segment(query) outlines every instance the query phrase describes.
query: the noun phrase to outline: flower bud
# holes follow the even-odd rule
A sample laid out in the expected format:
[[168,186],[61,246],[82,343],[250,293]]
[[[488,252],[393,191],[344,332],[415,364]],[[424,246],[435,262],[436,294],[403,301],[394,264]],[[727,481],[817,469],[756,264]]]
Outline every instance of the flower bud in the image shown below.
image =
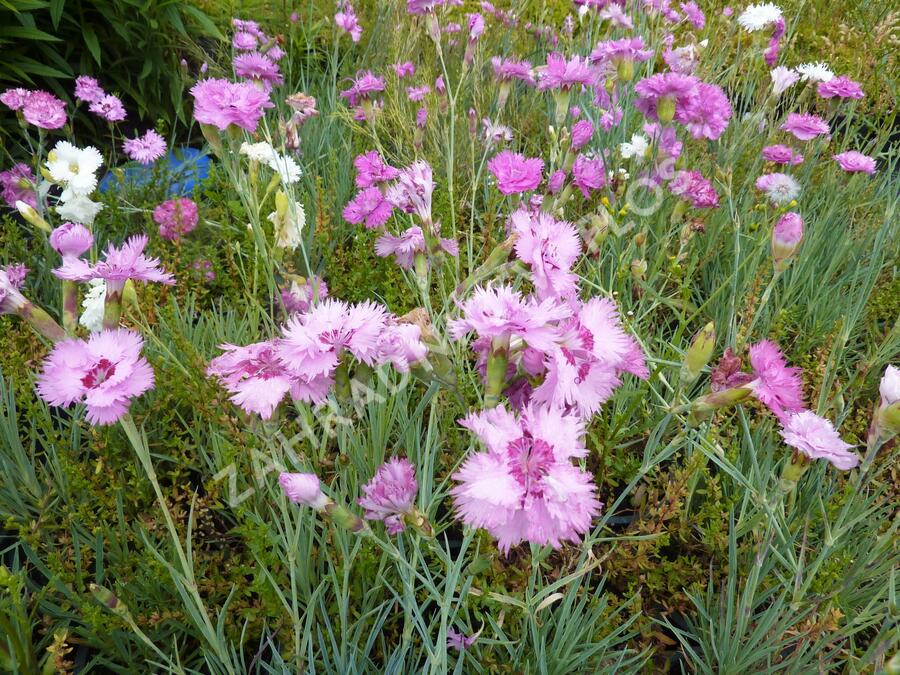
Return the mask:
[[676,107],[676,103],[674,98],[670,96],[660,97],[657,103],[657,116],[662,124],[669,124],[674,118]]
[[716,410],[734,405],[740,402],[749,396],[751,392],[750,388],[740,387],[731,388],[708,394],[697,399],[690,405],[690,414],[689,419],[692,424],[696,424],[710,417]]
[[93,235],[84,225],[77,223],[65,222],[52,231],[49,238],[49,243],[63,258],[80,256],[90,249],[94,241]]
[[42,216],[38,213],[36,209],[25,202],[18,199],[15,204],[15,205],[20,214],[27,222],[48,233],[51,233],[51,227]]
[[89,589],[96,600],[105,606],[109,610],[115,614],[123,618],[129,618],[130,614],[127,605],[120,600],[113,592],[106,588],[93,583],[89,585]]
[[879,432],[880,437],[886,440],[900,434],[900,368],[889,365],[886,370],[881,381],[879,389],[881,397],[880,405],[875,414],[875,425]]
[[295,503],[307,505],[318,511],[324,510],[326,506],[333,502],[322,492],[319,478],[313,473],[294,473],[282,472],[279,477],[279,482],[289,500]]
[[634,77],[634,63],[632,59],[625,58],[618,61],[617,70],[617,76],[620,81],[624,82],[628,82]]
[[772,254],[776,269],[783,270],[793,256],[801,241],[804,233],[803,221],[799,214],[791,211],[783,215],[773,228],[771,244]]
[[714,322],[710,322],[697,333],[690,347],[685,355],[680,374],[680,379],[683,385],[688,385],[694,382],[709,362],[713,353],[716,339]]

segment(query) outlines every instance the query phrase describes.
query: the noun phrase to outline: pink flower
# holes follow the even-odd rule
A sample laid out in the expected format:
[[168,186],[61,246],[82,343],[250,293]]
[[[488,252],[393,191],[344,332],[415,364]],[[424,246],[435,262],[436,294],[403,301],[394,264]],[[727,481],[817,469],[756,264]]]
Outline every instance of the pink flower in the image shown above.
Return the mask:
[[269,95],[248,82],[233,83],[223,79],[212,78],[196,82],[190,91],[194,99],[194,117],[198,122],[215,126],[221,131],[225,131],[232,124],[251,132],[255,131],[266,109],[274,106],[269,99]]
[[89,106],[89,111],[95,114],[110,122],[116,122],[126,119],[126,112],[121,100],[117,97],[111,94],[107,94],[91,103]]
[[692,0],[688,2],[682,2],[680,6],[686,17],[689,20],[696,30],[701,30],[705,27],[706,19],[704,14],[697,4],[697,3]]
[[577,85],[589,86],[594,78],[594,71],[585,57],[575,56],[568,60],[561,54],[556,51],[548,55],[546,65],[538,69],[538,86],[539,90],[556,89],[567,90]]
[[257,48],[258,44],[258,38],[252,33],[243,31],[239,31],[234,34],[232,41],[232,45],[235,50],[242,51],[251,51]]
[[716,208],[719,204],[719,198],[710,181],[704,178],[699,171],[678,171],[670,182],[668,186],[671,193],[691,203],[694,208]]
[[601,157],[596,157],[590,158],[583,154],[579,154],[576,158],[572,168],[572,184],[581,191],[585,199],[589,199],[591,191],[602,188],[606,183],[605,169],[603,161]]
[[565,171],[559,169],[552,174],[548,181],[548,192],[552,195],[557,194],[562,188],[565,182],[567,175]]
[[357,173],[355,181],[356,186],[360,188],[367,188],[385,182],[393,180],[400,175],[400,171],[393,167],[385,164],[378,152],[373,150],[359,155],[355,158],[353,163]]
[[198,209],[196,203],[188,198],[173,198],[158,205],[153,212],[153,219],[159,227],[160,236],[167,240],[176,241],[194,229],[198,222]]
[[311,473],[296,473],[282,472],[279,476],[279,483],[288,499],[292,502],[309,506],[318,511],[322,509],[331,501],[322,493],[320,481],[316,475]]
[[[680,122],[688,121],[691,111],[696,107],[699,94],[699,81],[696,77],[672,72],[653,75],[637,83],[634,88],[639,97],[635,102],[635,107],[649,119],[654,120],[661,119],[665,122],[674,119]],[[663,105],[663,117],[659,116],[660,105]]]
[[590,62],[597,64],[610,63],[614,64],[619,61],[644,62],[651,58],[654,50],[645,49],[644,40],[639,36],[635,37],[599,42],[590,55]]
[[769,44],[763,55],[764,61],[770,68],[774,66],[777,61],[780,48],[780,43],[781,39],[784,35],[786,29],[786,25],[783,18],[778,18],[775,22]]
[[817,89],[819,97],[828,99],[836,97],[843,98],[862,99],[864,95],[861,85],[846,76],[833,77],[831,80],[819,82]]
[[746,386],[752,390],[752,394],[775,414],[783,424],[787,418],[787,413],[799,412],[804,409],[804,402],[799,368],[787,366],[784,356],[775,344],[766,339],[749,348],[750,359],[755,379]]
[[366,228],[375,228],[384,226],[393,213],[393,206],[385,197],[379,188],[372,186],[359,191],[355,197],[344,207],[342,214],[345,220],[354,224],[364,223]]
[[543,211],[533,213],[520,208],[511,215],[510,222],[510,230],[517,235],[515,246],[516,257],[530,266],[535,290],[539,298],[560,297],[571,297],[577,292],[577,276],[570,271],[581,252],[581,238],[575,229],[569,222],[556,220],[550,214]]
[[66,103],[46,91],[34,91],[29,93],[22,108],[23,117],[29,123],[40,128],[51,130],[63,127],[67,121],[65,109]]
[[778,205],[782,205],[790,203],[800,195],[801,189],[800,184],[792,177],[783,173],[762,174],[757,180],[755,184],[756,188],[764,192],[773,204]]
[[24,106],[29,96],[32,92],[29,90],[22,88],[11,88],[4,91],[0,96],[0,102],[1,102],[12,110],[17,111],[21,110]]
[[338,12],[334,15],[335,24],[341,29],[350,35],[353,42],[359,42],[362,34],[362,29],[360,25],[352,3],[347,0],[339,0],[338,5]]
[[447,631],[447,648],[453,648],[459,651],[465,651],[475,643],[478,637],[478,633],[467,637],[465,634],[457,632],[454,628],[449,628]]
[[174,277],[160,268],[158,258],[147,258],[143,253],[148,241],[147,235],[138,235],[128,238],[121,248],[115,247],[112,243],[108,244],[103,261],[92,264],[77,258],[64,260],[62,266],[52,271],[58,278],[76,281],[87,281],[91,279],[106,279],[108,291],[121,291],[128,279],[148,282],[157,282],[170,285],[175,283]]
[[278,358],[277,351],[277,341],[271,340],[241,347],[229,344],[218,345],[225,353],[213,359],[207,369],[207,377],[216,377],[231,395],[230,400],[248,413],[256,413],[263,419],[269,419],[275,409],[287,393],[291,391],[295,381]]
[[780,433],[786,444],[794,448],[809,459],[825,459],[841,470],[850,470],[859,464],[859,457],[849,449],[854,447],[842,440],[830,421],[821,417],[810,411],[802,411],[788,416],[783,422],[783,428]]
[[524,541],[559,548],[564,541],[578,542],[602,507],[597,498],[592,476],[574,465],[571,459],[585,456],[587,451],[583,444],[584,424],[578,417],[546,409],[526,406],[517,418],[502,406],[471,414],[460,422],[485,444],[487,451],[471,455],[452,477],[459,484],[451,490],[457,515],[466,525],[487,529],[497,540],[498,547],[507,555],[511,547]]
[[30,167],[24,163],[17,163],[7,170],[0,172],[0,197],[12,208],[16,208],[16,201],[22,201],[33,208],[37,208],[37,198],[35,190],[35,178]]
[[85,404],[87,420],[93,425],[107,425],[118,421],[128,410],[132,399],[154,387],[154,374],[150,364],[140,355],[144,339],[138,334],[125,328],[94,333],[87,340],[69,339],[56,343],[44,363],[43,371],[36,381],[39,396],[51,406],[67,406],[77,402]]
[[833,160],[837,161],[842,170],[849,172],[860,172],[872,175],[876,172],[876,165],[874,159],[857,151],[851,150],[833,156]]
[[781,129],[790,133],[800,140],[808,141],[820,135],[830,135],[830,130],[827,122],[820,117],[812,114],[807,114],[789,113],[786,121],[781,125]]
[[6,269],[0,269],[0,315],[9,314],[18,314],[29,302],[18,289],[21,284],[22,279],[17,278],[15,271]]
[[762,151],[762,156],[764,160],[784,165],[800,165],[804,160],[803,156],[788,146],[779,144],[764,147]]
[[394,255],[397,265],[403,269],[410,269],[413,265],[415,253],[422,253],[426,251],[426,245],[422,229],[414,225],[397,237],[385,233],[378,238],[375,244],[375,251],[378,256],[383,257]]
[[384,83],[383,79],[374,75],[371,71],[365,70],[357,73],[349,88],[340,92],[340,96],[348,101],[349,106],[357,106],[360,102],[368,100],[376,93],[384,90]]
[[394,458],[390,459],[380,466],[372,480],[361,488],[365,496],[357,499],[357,504],[366,510],[364,516],[367,520],[382,520],[385,524],[388,534],[395,535],[407,529],[402,516],[412,512],[418,487],[413,466],[406,458]]
[[414,63],[408,61],[401,63],[393,64],[393,68],[398,78],[402,79],[408,76],[414,75],[416,70]]
[[284,80],[278,65],[267,55],[255,51],[236,55],[233,61],[234,70],[236,75],[253,81],[262,83],[266,88],[283,84]]
[[406,92],[410,101],[418,102],[423,100],[425,97],[431,90],[430,86],[426,85],[415,87],[407,87]]
[[772,239],[772,253],[776,264],[788,259],[793,256],[802,239],[804,231],[804,224],[801,216],[794,212],[788,212],[781,217],[773,228]]
[[713,84],[700,83],[697,90],[698,94],[695,104],[686,111],[683,121],[688,130],[695,139],[706,138],[710,140],[716,140],[722,135],[727,127],[732,114],[732,109],[727,97],[721,88]]
[[394,318],[390,316],[378,338],[376,362],[380,364],[389,363],[400,372],[405,373],[409,372],[411,366],[418,364],[425,360],[428,354],[428,348],[421,340],[421,330],[419,326],[414,324],[397,322]]
[[89,103],[93,103],[103,98],[106,94],[95,78],[83,75],[76,78],[74,94],[77,100]]
[[145,165],[150,165],[165,154],[167,146],[165,140],[155,130],[150,129],[141,137],[126,140],[123,145],[123,151],[129,158]]
[[460,304],[462,317],[448,321],[448,332],[454,340],[459,340],[470,332],[475,332],[480,338],[508,340],[514,336],[521,338],[527,345],[541,351],[547,351],[553,348],[560,339],[559,329],[554,323],[571,316],[571,309],[549,297],[539,302],[532,298],[526,300],[508,285],[477,287],[471,296]]
[[93,234],[83,225],[77,223],[65,222],[52,231],[49,238],[50,245],[65,260],[79,257],[90,249],[94,242]]
[[496,78],[501,81],[506,82],[517,79],[531,85],[536,84],[533,68],[531,63],[527,61],[517,61],[494,56],[491,60],[492,67]]
[[573,125],[571,133],[571,146],[574,151],[579,151],[589,142],[594,132],[594,127],[590,120],[585,119],[577,122]]
[[521,154],[506,150],[494,156],[488,163],[488,168],[497,180],[497,187],[504,194],[509,195],[534,190],[541,182],[544,162],[539,158],[526,158]]
[[401,170],[396,182],[387,189],[386,198],[393,206],[407,213],[415,213],[426,225],[431,223],[432,196],[434,188],[432,169],[429,163],[422,160],[417,160],[407,167]]

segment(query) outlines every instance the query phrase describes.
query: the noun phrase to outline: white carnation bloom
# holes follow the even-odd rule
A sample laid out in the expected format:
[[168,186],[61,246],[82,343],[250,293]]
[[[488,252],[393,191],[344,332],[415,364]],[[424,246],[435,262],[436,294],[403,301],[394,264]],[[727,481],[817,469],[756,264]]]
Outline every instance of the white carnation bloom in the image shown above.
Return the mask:
[[276,154],[274,149],[268,142],[251,143],[243,142],[239,150],[240,154],[246,155],[252,161],[256,161],[262,163],[268,163]]
[[276,153],[268,162],[269,167],[278,173],[283,184],[293,184],[300,180],[302,172],[298,164],[290,157],[286,155],[279,155]]
[[88,226],[92,225],[97,214],[104,208],[103,204],[95,202],[84,196],[76,196],[64,203],[57,204],[55,208],[58,216],[62,219],[82,224]]
[[624,159],[635,157],[639,159],[643,159],[649,149],[649,138],[642,134],[636,133],[631,136],[631,141],[620,144],[620,153]]
[[760,3],[762,4],[751,5],[747,7],[737,20],[740,26],[750,32],[756,32],[777,21],[782,18],[782,11],[779,7],[772,3]]
[[79,321],[80,325],[86,328],[92,332],[96,332],[102,330],[105,305],[106,291],[106,284],[104,279],[93,279],[89,281],[90,287],[82,301],[82,311]]
[[771,69],[770,74],[773,85],[773,91],[775,95],[779,95],[797,82],[800,76],[795,70],[782,66]]
[[834,72],[823,62],[812,62],[797,66],[796,70],[799,73],[801,81],[825,82],[829,81],[835,77]]
[[59,141],[49,153],[46,164],[48,172],[52,180],[64,188],[59,200],[66,202],[77,196],[87,196],[97,187],[97,178],[96,173],[103,164],[103,159],[100,151],[91,146],[81,149],[66,141]]
[[270,213],[267,219],[274,224],[275,245],[280,248],[294,250],[302,243],[302,232],[306,223],[305,209],[300,202],[294,202],[288,208],[283,219],[279,218],[277,211]]

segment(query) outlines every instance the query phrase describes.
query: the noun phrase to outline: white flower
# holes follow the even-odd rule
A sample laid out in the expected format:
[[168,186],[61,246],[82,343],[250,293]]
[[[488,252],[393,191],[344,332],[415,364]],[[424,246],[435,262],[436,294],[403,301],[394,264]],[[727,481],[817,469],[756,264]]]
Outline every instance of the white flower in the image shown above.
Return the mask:
[[811,62],[799,66],[795,69],[799,72],[801,81],[825,82],[829,81],[835,77],[834,72],[823,62]]
[[649,148],[649,138],[642,134],[636,133],[631,136],[631,141],[620,144],[620,153],[624,159],[636,157],[640,160],[644,158]]
[[93,279],[89,281],[90,288],[82,301],[82,313],[79,319],[79,324],[92,332],[96,332],[102,330],[106,294],[106,284],[104,279]]
[[77,196],[87,196],[97,187],[97,180],[96,173],[104,162],[101,153],[95,148],[91,146],[81,149],[66,141],[59,141],[48,155],[46,166],[52,180],[65,188],[59,200],[66,202]]
[[779,95],[797,82],[800,76],[795,70],[783,66],[779,66],[770,71],[773,87],[773,91],[775,95]]
[[782,11],[779,7],[772,3],[763,3],[747,7],[737,20],[746,31],[753,32],[760,30],[782,18]]
[[277,153],[268,161],[268,166],[278,173],[283,184],[291,184],[296,183],[301,178],[302,172],[298,164],[290,157],[286,155],[278,155]]
[[900,400],[900,368],[888,365],[881,381],[879,389],[882,401],[882,405],[889,406]]
[[274,149],[268,142],[251,143],[243,142],[239,150],[240,154],[246,155],[252,161],[256,161],[262,163],[268,163],[276,154]]
[[798,198],[801,192],[801,186],[794,178],[786,174],[772,174],[771,180],[765,191],[769,199],[776,205],[782,205],[787,204]]
[[57,215],[62,219],[82,224],[88,226],[92,225],[97,214],[104,208],[103,204],[95,202],[84,196],[76,196],[65,203],[58,204],[55,208]]
[[302,232],[306,223],[306,217],[303,205],[299,202],[293,202],[293,206],[289,205],[285,212],[284,219],[280,218],[277,211],[270,212],[268,219],[275,227],[275,243],[277,247],[294,250],[302,243]]

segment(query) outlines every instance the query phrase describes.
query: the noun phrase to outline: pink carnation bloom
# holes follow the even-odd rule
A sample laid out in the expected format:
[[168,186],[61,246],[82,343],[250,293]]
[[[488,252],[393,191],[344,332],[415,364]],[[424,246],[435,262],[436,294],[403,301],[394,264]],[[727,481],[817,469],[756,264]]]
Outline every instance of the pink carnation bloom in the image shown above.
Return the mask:
[[428,352],[428,348],[421,340],[421,330],[418,325],[406,323],[399,323],[392,316],[386,323],[384,328],[378,338],[376,362],[380,364],[389,363],[400,372],[405,373],[409,372],[411,366],[420,363],[426,359]]
[[509,195],[534,190],[541,182],[544,162],[539,158],[526,158],[521,154],[506,150],[494,156],[488,163],[488,168],[497,180],[497,187],[504,194]]
[[22,280],[18,276],[14,270],[4,268],[0,270],[0,315],[9,314],[17,314],[29,303],[19,290]]
[[534,75],[534,71],[531,63],[527,61],[517,61],[494,56],[491,60],[492,67],[496,78],[501,81],[506,82],[517,79],[531,85],[536,83]]
[[344,0],[338,3],[338,11],[334,17],[335,24],[342,30],[351,36],[352,42],[359,42],[362,34],[362,30],[353,6],[348,0]]
[[103,98],[106,94],[95,78],[83,75],[76,78],[74,94],[77,100],[89,103],[93,103]]
[[200,123],[212,125],[224,132],[232,124],[251,132],[255,131],[267,108],[275,107],[269,99],[269,95],[248,82],[233,83],[223,79],[212,78],[199,81],[191,88],[190,92],[194,98],[194,118]]
[[[422,229],[417,226],[412,226],[400,235],[396,237],[389,234],[382,234],[375,243],[376,254],[381,257],[387,257],[393,254],[397,265],[403,269],[409,269],[413,266],[415,255],[419,253],[427,253],[427,247]],[[458,245],[451,240],[441,239],[439,244],[447,253],[453,256],[458,255]]]
[[699,171],[678,171],[670,182],[668,186],[671,193],[691,203],[694,208],[716,208],[719,204],[719,197],[712,185]]
[[373,186],[359,191],[356,195],[344,208],[342,214],[345,220],[354,224],[363,224],[368,228],[375,228],[384,226],[393,213],[393,206],[385,197],[379,188]]
[[861,99],[865,96],[860,84],[845,76],[839,76],[827,81],[819,82],[817,89],[819,97],[828,99],[837,97],[842,98]]
[[572,184],[581,191],[585,199],[589,199],[591,190],[596,190],[602,188],[606,183],[605,167],[601,157],[596,157],[590,158],[580,153],[575,160],[572,169]]
[[352,85],[347,89],[340,92],[340,96],[348,101],[349,106],[357,106],[360,102],[365,101],[371,98],[373,94],[384,90],[384,83],[383,79],[374,75],[371,71],[366,70],[358,72],[356,76],[352,81]]
[[323,509],[330,501],[321,490],[321,484],[317,476],[311,473],[296,473],[282,472],[279,476],[279,483],[288,499],[292,502],[309,506],[317,510]]
[[837,161],[842,170],[849,172],[860,172],[872,175],[876,172],[876,164],[874,159],[857,151],[850,150],[833,156],[833,160]]
[[256,413],[263,419],[269,419],[275,409],[287,393],[291,391],[295,381],[277,356],[277,341],[270,340],[241,347],[229,344],[218,345],[225,353],[215,358],[210,362],[206,372],[208,377],[216,377],[231,395],[230,400],[248,413]]
[[49,130],[61,128],[66,124],[67,118],[65,110],[66,106],[65,102],[45,91],[34,91],[29,93],[22,108],[23,117],[29,123],[40,128]]
[[430,86],[426,85],[415,87],[407,87],[406,90],[409,101],[417,102],[422,101],[431,90]]
[[585,57],[575,56],[568,60],[561,53],[553,52],[547,56],[547,64],[539,69],[538,86],[539,90],[556,89],[567,90],[577,85],[589,86],[594,80],[594,71]]
[[788,416],[783,422],[783,428],[780,433],[786,444],[794,448],[809,459],[825,459],[841,470],[849,470],[859,465],[859,457],[849,449],[854,447],[842,440],[830,421],[821,417],[810,411],[803,411]]
[[396,182],[387,188],[386,195],[387,200],[395,207],[407,213],[414,213],[426,224],[431,224],[432,193],[433,195],[434,185],[432,169],[429,163],[423,160],[417,160],[407,167],[401,170]]
[[51,406],[68,406],[76,402],[85,404],[87,420],[93,425],[107,425],[118,421],[128,410],[132,399],[152,388],[154,384],[154,373],[148,362],[140,355],[144,339],[138,334],[125,328],[93,333],[87,340],[69,339],[58,342],[45,360],[43,370],[36,383],[39,396]]
[[402,79],[408,76],[411,76],[415,74],[415,64],[411,62],[396,63],[392,66],[398,78]]
[[680,6],[688,21],[693,25],[696,30],[701,30],[705,27],[706,21],[706,17],[695,1],[691,0],[688,2],[682,2]]
[[357,499],[357,504],[366,510],[364,516],[367,520],[380,520],[384,522],[388,533],[392,535],[398,534],[407,528],[402,517],[412,511],[418,487],[413,466],[406,458],[395,458],[390,459],[380,466],[371,481],[361,488],[365,496]]
[[698,88],[698,96],[694,105],[686,111],[683,122],[688,130],[695,139],[705,138],[711,140],[716,140],[722,135],[727,127],[732,114],[732,109],[727,97],[721,88],[713,84],[699,83]]
[[545,363],[547,374],[543,383],[534,392],[533,401],[545,403],[553,407],[576,409],[584,418],[593,415],[620,384],[619,374],[627,372],[644,379],[649,376],[642,350],[635,340],[622,326],[617,306],[606,298],[592,298],[578,308],[577,315],[560,328],[563,336],[558,345],[549,355]]
[[265,54],[253,51],[237,55],[232,62],[236,76],[262,83],[267,89],[284,83],[284,79],[277,64]]
[[155,130],[150,129],[141,137],[126,140],[123,144],[123,151],[129,158],[145,165],[149,165],[163,156],[166,152],[166,143],[162,136],[158,134]]
[[750,359],[755,379],[745,386],[752,390],[752,394],[775,414],[783,424],[787,418],[787,414],[802,411],[804,406],[800,369],[787,366],[785,358],[777,346],[769,340],[763,340],[749,348]]
[[520,293],[505,285],[477,287],[471,296],[459,305],[463,317],[448,321],[448,332],[455,341],[474,331],[480,338],[508,340],[514,336],[520,338],[529,346],[541,351],[547,351],[553,348],[560,339],[560,333],[555,323],[571,316],[571,310],[551,297],[539,302],[532,298],[523,299]]
[[469,636],[459,632],[452,628],[447,629],[447,648],[453,648],[459,651],[465,651],[475,643],[478,638],[478,634],[476,634]]
[[121,100],[117,97],[111,94],[107,94],[91,103],[89,106],[89,111],[110,122],[117,122],[126,119],[126,112]]
[[584,424],[578,417],[543,408],[525,407],[517,418],[503,407],[499,407],[471,414],[460,422],[485,444],[487,451],[470,455],[453,478],[459,484],[451,490],[457,515],[466,525],[486,529],[494,536],[501,551],[508,554],[511,547],[525,541],[557,548],[565,541],[578,542],[602,507],[596,496],[596,490],[591,474],[574,465],[572,459],[586,456],[587,451],[583,444]]
[[52,248],[65,260],[78,258],[90,249],[94,242],[93,234],[83,224],[65,222],[53,230],[49,237],[49,242]]
[[255,34],[244,31],[239,31],[234,34],[232,41],[233,48],[238,51],[250,51],[255,50],[258,46],[259,41]]
[[198,222],[198,209],[196,203],[188,198],[173,198],[158,205],[153,212],[153,219],[159,227],[160,236],[168,240],[175,241],[195,228]]
[[121,292],[127,280],[131,279],[139,281],[156,282],[171,285],[175,283],[174,277],[160,268],[158,258],[147,258],[143,253],[148,241],[146,234],[130,237],[119,249],[109,242],[103,261],[92,264],[78,258],[65,260],[60,268],[53,270],[54,275],[62,279],[77,281],[87,281],[93,279],[106,279],[108,292]]
[[22,109],[32,91],[22,88],[11,88],[4,91],[0,96],[0,101],[9,108],[14,111],[18,111]]
[[690,112],[696,107],[699,94],[699,87],[700,81],[694,76],[671,72],[656,74],[642,80],[635,85],[635,92],[639,95],[634,106],[649,119],[658,120],[657,112],[659,103],[664,100],[671,100],[675,104],[674,119],[680,122],[689,121]]
[[590,140],[594,132],[594,127],[590,120],[585,119],[577,121],[573,126],[571,132],[571,146],[573,150],[578,151],[582,149]]
[[378,152],[373,150],[359,155],[355,158],[353,163],[357,173],[355,181],[357,187],[362,188],[367,188],[378,184],[396,179],[400,174],[399,170],[389,165],[385,164]]
[[651,58],[654,50],[645,49],[644,40],[639,36],[635,37],[599,42],[590,55],[590,61],[596,64],[613,63],[620,61],[643,62]]
[[800,165],[804,160],[803,156],[788,146],[779,144],[764,147],[762,151],[762,156],[764,160],[784,165]]
[[820,135],[829,135],[830,131],[829,126],[825,120],[818,116],[811,114],[807,114],[789,113],[786,121],[781,125],[781,129],[790,133],[800,140],[808,141]]
[[565,182],[567,175],[565,171],[559,169],[552,174],[548,180],[548,190],[549,194],[554,195],[558,193],[562,188]]
[[511,215],[510,222],[510,231],[516,234],[515,253],[519,259],[530,266],[535,290],[539,298],[562,297],[572,297],[577,291],[577,276],[570,271],[581,252],[581,237],[570,222],[557,220],[543,210],[533,213],[520,208]]
[[10,208],[16,208],[16,201],[22,201],[33,208],[37,208],[37,198],[35,190],[35,178],[30,167],[24,163],[17,163],[7,170],[0,172],[0,195]]

